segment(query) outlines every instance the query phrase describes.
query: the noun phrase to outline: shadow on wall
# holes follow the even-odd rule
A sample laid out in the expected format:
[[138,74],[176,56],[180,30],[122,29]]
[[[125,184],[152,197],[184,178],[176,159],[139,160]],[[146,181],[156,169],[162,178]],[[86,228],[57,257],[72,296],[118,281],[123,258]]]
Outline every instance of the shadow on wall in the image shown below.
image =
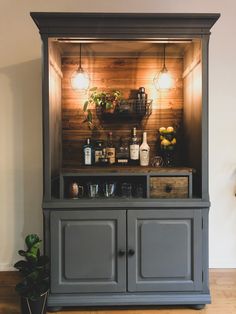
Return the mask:
[[[0,225],[2,229],[1,234],[6,240],[3,249],[4,263],[9,266],[13,264],[17,258],[17,250],[23,247],[23,240],[26,234],[31,233],[37,233],[42,234],[42,213],[41,209],[42,195],[42,130],[41,123],[42,119],[41,100],[41,61],[38,59],[27,62],[10,66],[5,68],[0,68],[0,81],[3,88],[1,94],[3,101],[0,105],[0,133],[5,132],[4,137],[0,134],[2,159],[1,166],[3,175],[0,179],[0,184],[3,192],[1,210],[3,219]],[[0,262],[3,266],[2,259],[0,255]]]

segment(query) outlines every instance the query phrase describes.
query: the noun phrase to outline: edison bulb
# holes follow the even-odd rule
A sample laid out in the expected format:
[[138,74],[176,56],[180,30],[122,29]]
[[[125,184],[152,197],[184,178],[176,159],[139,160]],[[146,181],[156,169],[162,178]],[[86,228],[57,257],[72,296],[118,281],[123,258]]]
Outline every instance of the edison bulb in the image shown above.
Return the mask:
[[84,69],[81,68],[74,72],[71,78],[71,85],[74,90],[87,90],[89,87],[90,81],[89,77],[87,73],[82,70]]
[[160,73],[157,74],[154,78],[154,84],[157,90],[161,90],[170,89],[173,87],[173,79],[169,71],[165,68],[163,68]]

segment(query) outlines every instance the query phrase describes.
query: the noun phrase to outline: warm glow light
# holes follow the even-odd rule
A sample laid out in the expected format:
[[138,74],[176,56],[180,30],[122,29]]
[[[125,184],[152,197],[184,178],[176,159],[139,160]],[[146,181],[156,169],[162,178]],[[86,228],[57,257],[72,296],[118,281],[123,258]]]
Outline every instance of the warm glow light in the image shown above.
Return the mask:
[[173,87],[173,79],[169,71],[165,68],[163,68],[160,73],[157,74],[154,79],[154,84],[157,90],[160,90],[169,89]]
[[90,80],[88,74],[85,72],[84,72],[82,68],[81,68],[74,72],[71,78],[71,85],[74,90],[78,90],[85,91],[89,88]]

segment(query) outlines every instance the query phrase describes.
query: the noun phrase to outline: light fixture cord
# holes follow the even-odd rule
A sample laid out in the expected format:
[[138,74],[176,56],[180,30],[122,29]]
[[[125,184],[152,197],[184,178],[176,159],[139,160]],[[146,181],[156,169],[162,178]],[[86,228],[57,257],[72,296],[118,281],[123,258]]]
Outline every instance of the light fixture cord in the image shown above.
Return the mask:
[[164,42],[164,66],[162,67],[166,68],[165,59],[166,58],[165,54],[166,48],[166,44]]
[[79,65],[79,69],[81,69],[81,56],[82,44],[80,42],[80,54]]

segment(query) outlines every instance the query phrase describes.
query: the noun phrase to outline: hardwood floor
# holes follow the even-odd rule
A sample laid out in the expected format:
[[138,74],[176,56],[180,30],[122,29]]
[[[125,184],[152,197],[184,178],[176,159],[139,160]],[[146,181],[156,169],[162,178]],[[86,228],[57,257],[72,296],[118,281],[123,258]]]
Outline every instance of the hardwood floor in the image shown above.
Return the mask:
[[[207,306],[198,313],[205,314],[236,314],[236,269],[219,269],[210,271],[210,286],[212,298],[212,304]],[[14,290],[15,283],[18,279],[18,273],[12,272],[14,273],[4,272],[0,272],[0,314],[19,314],[19,299]],[[196,313],[196,310],[182,307],[175,308],[177,307],[171,308],[164,307],[156,309],[145,309],[111,310],[88,310],[84,311],[76,309],[70,309],[57,312],[59,314],[181,314],[190,314]]]

